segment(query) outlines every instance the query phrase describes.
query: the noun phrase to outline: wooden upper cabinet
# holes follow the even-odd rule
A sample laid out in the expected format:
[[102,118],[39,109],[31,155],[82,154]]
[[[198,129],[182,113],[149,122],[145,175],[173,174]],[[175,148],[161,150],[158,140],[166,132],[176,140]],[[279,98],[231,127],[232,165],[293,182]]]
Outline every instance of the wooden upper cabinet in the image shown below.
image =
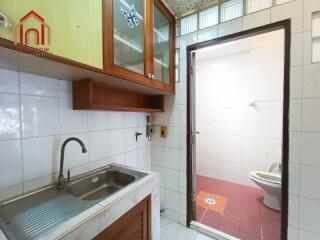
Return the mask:
[[[45,34],[45,45],[41,47],[47,48],[49,53],[66,58],[71,60],[98,68],[103,69],[103,39],[102,0],[23,0],[0,0],[0,9],[8,18],[11,25],[16,26],[20,23],[21,18],[27,15],[30,11],[34,11],[38,15],[37,17],[31,16],[24,23],[24,29],[28,29],[32,28],[39,29],[39,20],[38,16],[42,18],[47,27],[50,28],[50,44],[48,41],[49,37],[47,28]],[[0,27],[0,37],[9,40],[14,41],[14,27],[6,28]],[[29,43],[24,45],[36,48],[40,47],[36,44],[36,36],[35,32],[30,31],[29,35]]]
[[175,18],[161,0],[104,0],[104,47],[104,62],[105,70],[113,73],[121,77],[168,92],[174,93],[175,71],[174,55],[175,51],[174,41],[175,35]]

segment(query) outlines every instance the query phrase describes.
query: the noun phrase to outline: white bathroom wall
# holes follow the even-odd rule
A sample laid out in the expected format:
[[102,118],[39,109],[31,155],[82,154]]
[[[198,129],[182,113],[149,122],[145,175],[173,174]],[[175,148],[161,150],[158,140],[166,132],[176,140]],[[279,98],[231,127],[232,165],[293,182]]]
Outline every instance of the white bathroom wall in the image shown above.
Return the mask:
[[196,96],[196,130],[201,133],[197,136],[196,155],[196,171],[199,175],[256,187],[249,177],[251,171],[266,171],[274,161],[281,161],[282,133],[284,66],[284,29],[240,40],[216,49],[205,49],[196,53],[196,78],[195,82]]
[[[86,172],[113,162],[119,163],[143,169],[150,168],[150,144],[145,136],[146,117],[145,113],[94,111],[72,111],[72,86],[70,82],[18,72],[0,69],[0,201],[35,189],[56,181],[60,157],[60,146],[65,139],[72,136],[80,138],[86,145],[88,152],[83,155],[79,144],[71,141],[66,148],[65,163],[64,170],[71,169],[71,176]],[[144,133],[136,143],[135,135],[137,131]]]
[[[292,25],[290,83],[290,120],[289,193],[289,217],[288,240],[309,240],[320,239],[320,222],[318,218],[320,214],[320,188],[316,186],[320,179],[320,162],[319,158],[320,140],[320,86],[319,82],[320,70],[320,63],[311,64],[311,13],[320,10],[320,0],[294,0],[271,8],[254,13],[208,28],[182,36],[177,38],[177,47],[180,47],[180,81],[176,86],[176,95],[166,97],[166,113],[154,114],[154,122],[157,126],[153,137],[151,150],[152,168],[160,172],[162,179],[161,191],[162,195],[162,206],[165,210],[166,216],[182,224],[186,224],[186,176],[185,172],[186,162],[186,59],[186,46],[195,43],[219,37],[225,35],[287,19],[291,19]],[[160,139],[159,133],[160,125],[169,125],[169,139]],[[176,186],[170,186],[173,179]],[[175,163],[175,168],[172,168],[171,163]]]

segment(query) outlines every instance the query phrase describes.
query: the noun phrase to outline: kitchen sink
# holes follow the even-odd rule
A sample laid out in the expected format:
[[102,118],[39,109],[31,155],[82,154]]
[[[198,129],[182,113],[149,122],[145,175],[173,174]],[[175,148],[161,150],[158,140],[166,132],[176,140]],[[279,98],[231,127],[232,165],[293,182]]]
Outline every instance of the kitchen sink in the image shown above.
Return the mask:
[[8,239],[26,240],[39,238],[56,226],[61,223],[68,220],[95,205],[119,191],[136,182],[148,174],[115,165],[111,165],[73,178],[62,191],[55,186],[50,186],[36,191],[27,195],[13,199],[4,203],[0,204],[0,227]]
[[105,170],[91,175],[81,179],[77,181],[72,182],[68,187],[67,185],[66,191],[77,198],[83,200],[90,200],[88,201],[96,200],[107,197],[120,190],[132,183],[137,179],[141,179],[141,174],[138,174],[138,172],[131,172],[125,171],[127,172],[111,169],[109,170]]

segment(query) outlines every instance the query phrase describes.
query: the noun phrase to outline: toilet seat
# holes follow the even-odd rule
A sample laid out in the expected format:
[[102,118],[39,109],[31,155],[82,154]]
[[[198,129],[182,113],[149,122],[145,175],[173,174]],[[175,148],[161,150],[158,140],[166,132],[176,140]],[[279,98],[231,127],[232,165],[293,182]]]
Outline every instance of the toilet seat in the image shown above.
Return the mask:
[[271,183],[279,185],[281,185],[281,174],[274,173],[268,172],[258,171],[254,171],[250,173],[250,178],[255,178],[253,179],[259,180],[265,182]]

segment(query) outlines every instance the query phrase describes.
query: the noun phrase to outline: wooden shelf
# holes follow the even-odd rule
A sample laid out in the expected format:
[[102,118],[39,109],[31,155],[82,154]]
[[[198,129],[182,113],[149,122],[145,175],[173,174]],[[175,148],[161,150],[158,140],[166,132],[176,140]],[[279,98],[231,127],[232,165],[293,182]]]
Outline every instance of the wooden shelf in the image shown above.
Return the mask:
[[0,39],[0,68],[5,68],[11,70],[19,71],[59,79],[71,81],[77,81],[85,79],[93,79],[96,81],[102,82],[112,88],[121,89],[149,95],[154,95],[173,94],[174,90],[170,86],[157,81],[150,80],[148,82],[128,77],[124,74],[116,74],[112,72],[112,68],[110,71],[97,68],[55,55],[48,53],[41,52],[33,48],[20,45],[16,45],[11,41],[1,38]]
[[102,110],[121,111],[144,112],[164,112],[164,95],[148,95],[135,92],[112,87],[100,82],[93,81],[88,79],[89,80],[73,81],[73,110]]

